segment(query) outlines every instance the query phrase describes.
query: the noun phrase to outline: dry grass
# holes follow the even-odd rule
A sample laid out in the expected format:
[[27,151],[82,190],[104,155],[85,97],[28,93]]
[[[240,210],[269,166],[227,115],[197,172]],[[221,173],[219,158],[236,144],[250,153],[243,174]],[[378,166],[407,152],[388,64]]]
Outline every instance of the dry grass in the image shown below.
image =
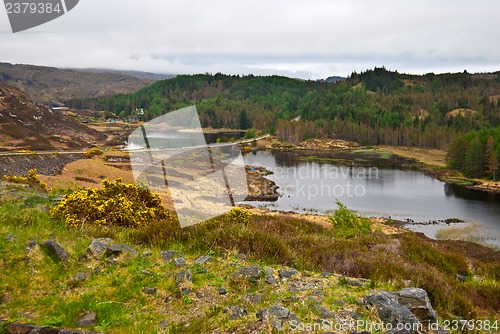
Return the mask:
[[436,234],[436,237],[441,240],[458,240],[474,242],[481,244],[488,244],[487,241],[491,237],[486,231],[485,227],[477,221],[462,227],[449,227],[438,230]]
[[411,147],[380,146],[378,146],[380,150],[392,153],[404,157],[416,159],[418,161],[427,165],[438,167],[446,167],[446,151],[437,149],[431,149]]
[[91,159],[84,159],[75,161],[65,166],[61,175],[53,176],[41,176],[40,178],[52,188],[68,188],[91,187],[95,187],[97,183],[99,186],[104,178],[109,178],[111,179],[122,178],[125,183],[133,183],[134,181],[133,175],[131,170],[125,170],[106,162],[103,157],[95,157]]
[[[223,217],[185,229],[180,229],[174,224],[163,224],[149,226],[131,236],[137,242],[143,244],[151,244],[161,248],[174,244],[182,245],[191,252],[203,253],[213,249],[234,249],[255,261],[261,261],[270,265],[285,265],[304,270],[333,272],[354,277],[365,277],[384,284],[389,282],[397,287],[416,286],[426,290],[439,313],[445,317],[459,315],[464,317],[479,316],[489,316],[500,307],[499,301],[491,303],[491,295],[500,291],[497,280],[500,275],[499,253],[473,244],[467,245],[434,241],[422,236],[407,231],[399,234],[388,235],[378,232],[373,232],[366,236],[349,239],[335,237],[332,228],[316,224],[311,224],[310,220],[282,213],[254,215],[249,224],[228,221]],[[459,273],[465,275],[476,275],[482,277],[484,283],[468,282],[461,282],[455,277]],[[489,295],[480,292],[489,291]]]
[[475,115],[478,113],[474,110],[465,108],[457,108],[459,109],[455,109],[447,113],[446,116],[447,119],[451,118],[460,117],[470,117]]

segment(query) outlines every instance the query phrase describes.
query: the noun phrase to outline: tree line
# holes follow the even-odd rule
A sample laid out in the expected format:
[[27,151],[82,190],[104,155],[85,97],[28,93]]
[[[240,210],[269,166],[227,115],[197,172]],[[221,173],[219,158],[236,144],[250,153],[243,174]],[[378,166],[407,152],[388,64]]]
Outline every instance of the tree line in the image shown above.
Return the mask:
[[180,75],[174,78],[160,81],[131,94],[92,99],[73,99],[67,102],[68,107],[110,111],[122,119],[137,118],[147,121],[170,111],[195,104],[199,112],[202,126],[217,128],[225,127],[246,129],[251,128],[277,134],[283,138],[294,142],[313,137],[332,137],[355,141],[368,145],[380,144],[447,148],[454,138],[471,131],[500,126],[500,76],[498,72],[480,75],[467,73],[411,75],[390,71],[382,67],[358,73],[354,72],[346,81],[333,83],[299,80],[277,76],[234,76],[219,74]]
[[500,127],[485,129],[477,131],[472,131],[456,137],[452,142],[448,151],[448,162],[449,166],[464,173],[466,176],[478,178],[488,177],[494,180],[498,179],[498,173],[500,162]]

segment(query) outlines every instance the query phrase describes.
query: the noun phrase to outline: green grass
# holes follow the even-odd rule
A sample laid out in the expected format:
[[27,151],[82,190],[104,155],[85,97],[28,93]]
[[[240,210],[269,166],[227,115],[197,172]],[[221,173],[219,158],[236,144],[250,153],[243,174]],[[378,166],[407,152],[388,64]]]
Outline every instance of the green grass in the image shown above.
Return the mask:
[[347,165],[348,161],[349,160],[338,158],[320,157],[313,155],[309,156],[307,156],[299,157],[299,161],[310,162],[315,162],[321,164]]
[[390,152],[388,152],[382,151],[376,148],[364,148],[360,149],[353,150],[350,152],[357,154],[361,154],[376,155],[384,159],[389,159],[394,155]]
[[452,177],[447,177],[443,178],[440,178],[441,181],[446,183],[465,187],[469,186],[473,186],[478,184],[478,182],[476,181],[464,178]]

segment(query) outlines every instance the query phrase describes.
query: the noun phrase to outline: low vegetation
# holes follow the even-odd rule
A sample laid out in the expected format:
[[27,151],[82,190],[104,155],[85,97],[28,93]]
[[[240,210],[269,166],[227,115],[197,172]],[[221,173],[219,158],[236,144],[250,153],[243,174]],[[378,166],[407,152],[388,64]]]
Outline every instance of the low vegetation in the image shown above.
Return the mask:
[[51,188],[48,188],[46,183],[45,183],[39,179],[39,175],[37,169],[32,169],[30,170],[29,170],[26,176],[10,176],[4,175],[4,180],[10,182],[17,183],[26,184],[40,191],[44,192],[48,192]]
[[371,231],[371,223],[370,219],[364,217],[360,217],[350,210],[343,204],[337,200],[337,205],[338,207],[329,218],[331,223],[332,223],[334,235],[341,238],[352,239],[350,238],[360,237],[368,235]]
[[[373,314],[358,301],[375,288],[394,290],[409,286],[421,287],[427,291],[433,305],[441,319],[493,319],[500,308],[499,293],[500,266],[499,253],[477,245],[452,242],[438,242],[408,231],[387,235],[371,227],[368,219],[359,217],[340,203],[331,217],[332,226],[314,224],[297,216],[258,214],[244,208],[235,208],[227,214],[197,225],[182,229],[172,216],[156,214],[148,224],[136,224],[132,215],[102,224],[94,210],[106,201],[117,197],[120,201],[144,202],[144,207],[157,207],[158,201],[142,188],[124,184],[119,181],[106,181],[101,192],[82,190],[71,192],[57,206],[53,201],[56,194],[14,188],[0,200],[0,266],[0,318],[49,326],[73,328],[79,317],[86,312],[97,312],[98,318],[90,330],[116,333],[201,332],[220,330],[224,332],[250,331],[257,323],[254,313],[277,302],[283,303],[303,321],[313,322],[318,316],[313,291],[293,292],[267,284],[263,280],[253,283],[241,280],[231,275],[239,267],[253,265],[275,269],[292,267],[309,274],[302,276],[320,280],[323,272],[335,273],[323,289],[325,305],[337,312],[355,312],[365,319],[373,319]],[[129,245],[138,252],[137,256],[123,255],[115,260],[104,257],[90,258],[86,249],[94,238],[112,238],[115,242]],[[238,304],[245,295],[255,293],[266,296],[260,304],[246,306],[250,315],[232,321],[223,308]],[[50,238],[57,241],[71,253],[69,261],[55,263],[38,244]],[[193,292],[187,295],[180,291],[173,276],[182,269],[190,269],[194,278],[189,287]],[[187,265],[182,268],[163,260],[160,251],[175,250],[185,258]],[[369,284],[352,287],[344,277],[369,278]],[[123,205],[114,202],[103,212],[124,214]],[[214,259],[203,267],[193,262],[201,255],[209,255]],[[84,281],[75,280],[76,275],[83,272],[90,274]],[[80,222],[68,224],[65,214]],[[144,293],[147,287],[155,287],[154,293]],[[222,287],[228,294],[218,293]]]
[[485,245],[490,247],[494,247],[489,242],[493,236],[488,233],[488,229],[485,229],[480,223],[474,222],[465,226],[457,227],[448,227],[441,229],[436,232],[436,238],[443,240],[460,240],[472,242]]

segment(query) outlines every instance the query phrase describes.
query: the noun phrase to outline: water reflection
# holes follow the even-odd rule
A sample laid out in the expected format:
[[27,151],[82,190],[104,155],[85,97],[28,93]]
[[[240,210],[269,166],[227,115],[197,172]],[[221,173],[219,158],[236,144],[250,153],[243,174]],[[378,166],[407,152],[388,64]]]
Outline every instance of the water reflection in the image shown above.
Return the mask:
[[[422,172],[392,168],[376,168],[369,172],[369,166],[347,166],[300,161],[297,152],[259,152],[245,156],[246,163],[263,166],[276,173],[268,177],[277,183],[283,196],[272,206],[278,210],[324,212],[335,208],[336,198],[352,209],[369,216],[380,216],[403,220],[410,219],[416,222],[426,222],[451,218],[458,218],[470,222],[475,221],[485,224],[495,233],[500,233],[500,196],[453,185],[448,185]],[[253,205],[266,204],[253,202]]]

